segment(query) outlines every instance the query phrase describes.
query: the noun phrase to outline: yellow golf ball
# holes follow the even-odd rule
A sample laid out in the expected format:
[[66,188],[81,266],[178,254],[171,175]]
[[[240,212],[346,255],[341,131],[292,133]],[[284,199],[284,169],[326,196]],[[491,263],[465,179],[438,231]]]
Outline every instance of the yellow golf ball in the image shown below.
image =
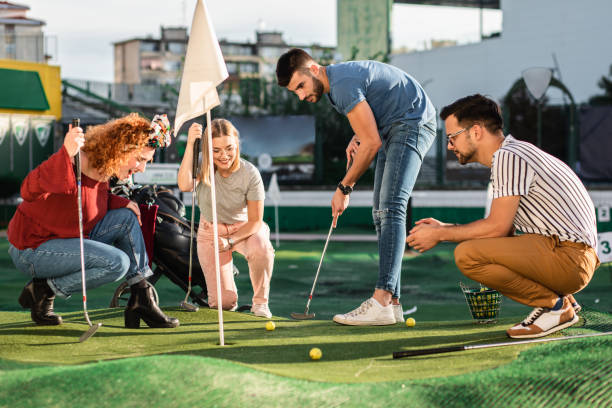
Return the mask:
[[322,351],[318,348],[312,348],[309,353],[310,358],[313,360],[319,360],[322,356]]
[[405,323],[407,327],[411,327],[415,326],[416,322],[414,318],[407,318],[405,322]]
[[271,331],[275,330],[275,323],[272,321],[268,321],[265,326],[265,327],[267,331]]

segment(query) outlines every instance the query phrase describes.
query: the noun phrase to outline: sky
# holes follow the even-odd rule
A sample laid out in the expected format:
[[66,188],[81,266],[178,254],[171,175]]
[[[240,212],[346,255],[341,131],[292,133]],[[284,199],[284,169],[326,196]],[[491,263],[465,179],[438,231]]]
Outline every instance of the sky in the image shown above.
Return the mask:
[[[160,26],[190,26],[196,0],[16,0],[14,2],[30,6],[27,16],[47,22],[44,31],[48,38],[48,51],[54,58],[49,62],[61,66],[62,78],[83,79],[113,82],[113,47],[111,43],[137,37],[160,37]],[[336,0],[309,0],[306,10],[302,0],[205,0],[210,15],[218,38],[241,42],[255,40],[255,30],[262,29],[280,31],[288,44],[307,45],[313,43],[329,46],[336,46]],[[478,41],[479,36],[479,11],[475,9],[395,4],[392,11],[392,29],[393,49],[404,47],[412,49],[425,49],[431,40],[451,39],[463,43]],[[501,11],[484,11],[484,34],[502,30]]]

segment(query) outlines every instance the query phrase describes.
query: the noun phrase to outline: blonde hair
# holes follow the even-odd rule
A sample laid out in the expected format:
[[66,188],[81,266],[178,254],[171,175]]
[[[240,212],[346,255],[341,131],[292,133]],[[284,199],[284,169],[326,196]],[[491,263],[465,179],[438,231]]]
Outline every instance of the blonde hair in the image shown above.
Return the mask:
[[[231,122],[225,119],[215,119],[210,123],[212,138],[227,136],[233,136],[236,140],[236,152],[234,160],[230,168],[230,172],[235,172],[240,166],[240,158],[239,135],[238,131]],[[202,181],[205,185],[210,186],[210,174],[208,158],[208,136],[207,138],[208,126],[202,136],[202,155],[201,178]]]

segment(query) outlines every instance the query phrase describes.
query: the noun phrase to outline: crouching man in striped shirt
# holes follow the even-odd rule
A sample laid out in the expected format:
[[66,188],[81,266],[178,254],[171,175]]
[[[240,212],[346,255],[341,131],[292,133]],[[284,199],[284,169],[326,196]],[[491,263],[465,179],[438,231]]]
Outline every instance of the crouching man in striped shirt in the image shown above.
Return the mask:
[[442,241],[462,242],[455,248],[455,262],[464,275],[489,287],[518,302],[535,308],[526,319],[507,330],[508,336],[514,338],[530,338],[541,337],[575,324],[578,320],[577,312],[580,307],[571,295],[587,286],[600,262],[596,253],[597,239],[596,222],[594,206],[584,186],[573,171],[561,161],[529,143],[517,140],[510,135],[503,136],[501,111],[494,101],[477,94],[460,99],[443,109],[440,116],[444,120],[447,133],[447,148],[453,151],[461,164],[477,162],[491,168],[491,181],[493,189],[493,201],[487,218],[463,225],[447,224],[431,218],[418,220],[407,238],[407,243],[420,252],[427,251]]

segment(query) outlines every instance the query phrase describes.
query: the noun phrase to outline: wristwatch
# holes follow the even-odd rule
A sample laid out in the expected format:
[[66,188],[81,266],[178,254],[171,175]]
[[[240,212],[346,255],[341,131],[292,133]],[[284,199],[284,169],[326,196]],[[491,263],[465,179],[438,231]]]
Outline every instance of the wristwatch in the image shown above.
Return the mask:
[[339,182],[337,186],[338,189],[345,195],[349,195],[353,190],[353,188],[349,186],[345,186],[341,183],[343,182]]
[[234,244],[234,240],[230,237],[228,237],[228,244],[230,248],[233,248]]

